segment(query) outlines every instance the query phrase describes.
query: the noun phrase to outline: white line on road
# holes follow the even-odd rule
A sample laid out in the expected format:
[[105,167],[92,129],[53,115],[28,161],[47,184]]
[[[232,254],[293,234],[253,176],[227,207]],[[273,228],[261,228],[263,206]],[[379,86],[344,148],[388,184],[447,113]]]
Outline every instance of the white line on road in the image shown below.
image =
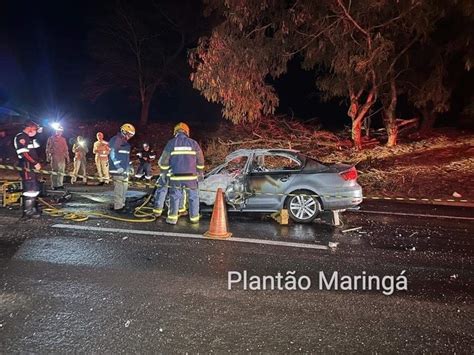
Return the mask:
[[323,245],[276,241],[270,240],[264,240],[249,238],[239,238],[233,237],[225,239],[211,238],[207,238],[200,234],[181,233],[158,231],[153,231],[130,229],[110,228],[86,226],[82,226],[63,224],[55,224],[51,226],[54,228],[69,229],[89,231],[106,232],[120,233],[162,236],[185,238],[190,238],[206,240],[214,240],[234,242],[269,245],[291,247],[309,249],[328,250],[329,247]]
[[387,215],[406,216],[421,217],[432,218],[449,219],[470,220],[474,220],[474,218],[472,217],[452,216],[442,215],[420,214],[405,213],[399,212],[374,211],[366,210],[359,210],[355,213],[359,213],[380,214]]

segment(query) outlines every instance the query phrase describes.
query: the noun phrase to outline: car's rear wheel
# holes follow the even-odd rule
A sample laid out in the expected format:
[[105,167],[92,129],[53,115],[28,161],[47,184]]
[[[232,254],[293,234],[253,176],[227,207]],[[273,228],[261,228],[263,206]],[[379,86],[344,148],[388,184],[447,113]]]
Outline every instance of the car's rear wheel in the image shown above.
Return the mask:
[[292,220],[299,223],[310,223],[318,216],[321,211],[321,206],[319,202],[316,197],[310,195],[314,195],[312,191],[303,190],[299,190],[294,192],[287,198],[286,203],[286,207],[288,210],[289,215]]

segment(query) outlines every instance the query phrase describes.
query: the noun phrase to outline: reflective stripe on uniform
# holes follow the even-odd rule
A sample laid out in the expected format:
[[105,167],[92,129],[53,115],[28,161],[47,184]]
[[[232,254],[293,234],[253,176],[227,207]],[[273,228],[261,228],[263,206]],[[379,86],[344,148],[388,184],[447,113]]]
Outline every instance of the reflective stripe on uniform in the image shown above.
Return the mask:
[[200,220],[200,216],[196,216],[194,217],[190,217],[190,220],[191,222],[195,222]]
[[176,151],[191,151],[192,149],[192,147],[188,146],[177,146],[173,148]]
[[169,215],[166,217],[170,220],[178,220],[178,217],[180,216],[176,215]]
[[40,145],[35,138],[34,140],[33,138],[33,148],[39,148],[40,146]]
[[170,166],[160,165],[159,164],[160,169],[167,170],[171,167]]
[[121,163],[121,161],[119,160],[115,161],[112,162],[116,165]]
[[131,152],[127,150],[126,150],[118,150],[118,153],[122,153],[127,154]]
[[189,181],[196,180],[199,178],[196,176],[172,176],[171,175],[170,180],[177,181]]
[[36,197],[38,196],[40,192],[38,191],[26,191],[28,192],[23,192],[23,195],[27,197]]
[[20,154],[25,152],[29,152],[29,149],[27,148],[21,148],[16,150],[17,154]]
[[173,151],[169,154],[174,155],[196,155],[196,152],[194,151]]
[[197,165],[196,168],[199,169],[204,169],[205,166],[203,165]]

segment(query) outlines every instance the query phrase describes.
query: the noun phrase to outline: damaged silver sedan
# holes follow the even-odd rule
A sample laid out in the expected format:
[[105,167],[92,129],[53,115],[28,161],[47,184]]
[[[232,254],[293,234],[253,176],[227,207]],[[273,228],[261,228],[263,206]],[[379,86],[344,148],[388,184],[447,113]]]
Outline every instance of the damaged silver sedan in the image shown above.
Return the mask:
[[339,211],[355,207],[362,202],[362,188],[357,182],[357,172],[354,166],[343,164],[324,164],[297,151],[284,149],[240,149],[227,156],[224,163],[218,166],[208,173],[199,185],[201,203],[211,207],[215,200],[215,191],[221,187],[225,192],[226,200],[230,207],[229,211],[252,212],[266,212],[271,213],[286,208],[291,219],[300,223],[310,223],[324,211]]

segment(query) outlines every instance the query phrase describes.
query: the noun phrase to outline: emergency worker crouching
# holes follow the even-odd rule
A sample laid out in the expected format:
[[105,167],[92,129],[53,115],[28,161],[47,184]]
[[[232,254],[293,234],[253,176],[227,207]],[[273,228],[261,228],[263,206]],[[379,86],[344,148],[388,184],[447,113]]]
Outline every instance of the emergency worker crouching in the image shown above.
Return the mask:
[[37,205],[37,198],[40,193],[40,186],[37,173],[34,172],[33,169],[40,170],[41,166],[39,159],[38,148],[41,146],[35,138],[36,134],[42,132],[42,128],[36,123],[32,121],[28,121],[24,126],[23,131],[17,134],[14,139],[14,145],[18,159],[19,167],[23,169],[20,172],[23,188],[23,217],[32,218],[39,218],[41,213]]
[[127,190],[128,190],[128,183],[129,175],[133,173],[133,168],[130,161],[130,153],[131,147],[127,140],[131,139],[135,134],[135,129],[133,125],[127,123],[122,125],[119,133],[110,139],[109,144],[110,149],[109,160],[110,173],[114,183],[114,201],[111,209],[120,213],[126,213],[125,203]]
[[185,189],[187,191],[189,200],[189,218],[192,223],[197,223],[200,217],[199,212],[199,202],[198,181],[202,176],[204,165],[204,158],[202,150],[198,143],[189,137],[190,130],[188,125],[181,122],[174,127],[174,138],[169,141],[166,146],[159,161],[159,165],[161,170],[161,175],[166,175],[169,171],[170,193],[170,205],[166,222],[170,224],[176,224],[179,216],[179,204]]
[[148,143],[143,143],[142,148],[137,154],[140,163],[136,173],[134,177],[140,179],[144,176],[146,180],[151,180],[153,176],[152,171],[152,163],[156,158],[156,153],[150,147]]

